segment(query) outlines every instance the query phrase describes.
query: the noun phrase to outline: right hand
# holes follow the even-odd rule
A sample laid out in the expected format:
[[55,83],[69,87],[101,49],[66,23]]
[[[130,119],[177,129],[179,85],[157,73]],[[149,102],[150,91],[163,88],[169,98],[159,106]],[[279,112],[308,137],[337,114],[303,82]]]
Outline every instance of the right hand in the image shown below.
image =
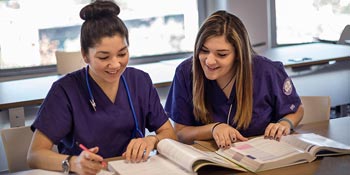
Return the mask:
[[89,151],[82,151],[78,157],[74,156],[71,161],[71,171],[73,171],[77,173],[77,174],[90,175],[94,175],[98,173],[104,168],[102,164],[101,163],[103,160],[104,159],[100,156],[96,154],[99,150],[98,146],[93,148],[90,148]]
[[241,135],[239,131],[227,124],[223,123],[221,123],[214,128],[212,132],[213,139],[214,139],[216,143],[219,148],[227,149],[231,147],[232,143],[238,141],[238,140],[242,141],[246,141],[249,139]]

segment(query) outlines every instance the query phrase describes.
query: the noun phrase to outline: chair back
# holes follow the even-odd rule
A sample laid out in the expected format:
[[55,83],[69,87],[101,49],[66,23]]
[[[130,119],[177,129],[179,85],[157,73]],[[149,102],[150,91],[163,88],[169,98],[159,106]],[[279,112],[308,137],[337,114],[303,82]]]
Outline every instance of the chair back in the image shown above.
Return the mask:
[[330,119],[330,104],[331,104],[329,96],[300,96],[302,103],[304,107],[304,115],[302,121],[299,123],[302,124],[310,123],[328,120]]
[[59,75],[63,75],[77,70],[82,68],[87,65],[86,64],[84,61],[80,51],[74,52],[68,52],[60,51],[56,51],[55,53],[56,57],[57,67],[57,71]]
[[33,133],[30,128],[30,126],[19,126],[21,127],[16,127],[12,128],[4,129],[1,130],[1,135],[8,164],[8,168],[9,172],[14,172],[26,170],[30,169],[28,164],[27,163],[27,153],[32,139]]
[[350,42],[350,25],[346,25],[343,30],[337,43],[340,44],[349,45],[350,43],[346,43],[349,42]]

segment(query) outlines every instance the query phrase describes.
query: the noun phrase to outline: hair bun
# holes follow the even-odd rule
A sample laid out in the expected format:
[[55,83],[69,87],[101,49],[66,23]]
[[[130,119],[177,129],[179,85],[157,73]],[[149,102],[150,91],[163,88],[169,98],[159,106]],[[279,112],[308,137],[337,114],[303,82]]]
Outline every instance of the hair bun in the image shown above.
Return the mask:
[[84,20],[91,20],[98,19],[106,17],[118,16],[120,12],[120,9],[118,5],[117,5],[112,1],[98,1],[98,0],[84,7],[80,12],[80,18]]

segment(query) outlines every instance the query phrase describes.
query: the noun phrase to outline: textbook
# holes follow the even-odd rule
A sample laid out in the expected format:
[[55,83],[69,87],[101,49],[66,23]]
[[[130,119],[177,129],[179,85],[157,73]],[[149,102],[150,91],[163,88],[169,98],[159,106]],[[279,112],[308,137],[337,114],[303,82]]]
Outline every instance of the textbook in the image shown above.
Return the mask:
[[124,160],[117,160],[108,162],[108,170],[116,173],[122,175],[130,175],[141,174],[145,175],[149,174],[156,175],[165,175],[163,174],[172,175],[187,175],[197,174],[197,172],[200,168],[208,165],[224,167],[238,170],[243,171],[247,171],[239,166],[214,152],[210,151],[203,151],[196,148],[190,145],[184,144],[174,140],[170,139],[162,139],[157,146],[157,150],[158,154],[151,156],[147,161],[138,163],[129,163]]
[[306,134],[296,134],[283,136],[280,141],[266,139],[262,136],[243,142],[237,142],[230,148],[225,150],[221,149],[217,150],[216,152],[221,155],[252,172],[256,172],[278,168],[302,163],[311,162],[320,156],[326,156],[337,155],[350,154],[350,146],[341,143],[319,135],[312,133],[308,133]]

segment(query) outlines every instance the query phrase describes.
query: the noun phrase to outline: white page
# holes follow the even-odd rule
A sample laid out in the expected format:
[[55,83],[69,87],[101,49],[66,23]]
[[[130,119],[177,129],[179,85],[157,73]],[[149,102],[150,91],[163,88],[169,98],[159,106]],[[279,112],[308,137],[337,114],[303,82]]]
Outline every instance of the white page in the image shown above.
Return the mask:
[[[293,147],[292,146],[282,142],[279,142],[275,140],[269,140],[262,138],[264,137],[260,137],[251,140],[247,142],[243,142],[235,143],[233,147],[223,152],[230,152],[230,149],[235,152],[239,152],[244,154],[244,156],[254,158],[263,162],[274,160],[287,156],[291,154],[296,154],[304,151],[302,151]],[[233,152],[232,155],[234,154]]]
[[196,174],[197,173],[192,173],[188,172],[170,161],[163,156],[158,154],[151,157],[146,162],[134,163],[129,163],[124,160],[120,160],[112,161],[108,162],[109,169],[113,170],[109,167],[113,167],[116,172],[117,170],[117,174],[124,175],[135,175],[139,174],[146,175],[189,175]]
[[219,159],[218,155],[211,154],[197,149],[190,145],[188,145],[169,139],[164,139],[158,144],[157,148],[159,153],[160,153],[172,161],[178,164],[182,167],[183,167],[188,171],[192,171],[192,167],[194,162],[198,160],[206,160],[220,164],[227,167],[233,167],[232,163],[227,162]]

